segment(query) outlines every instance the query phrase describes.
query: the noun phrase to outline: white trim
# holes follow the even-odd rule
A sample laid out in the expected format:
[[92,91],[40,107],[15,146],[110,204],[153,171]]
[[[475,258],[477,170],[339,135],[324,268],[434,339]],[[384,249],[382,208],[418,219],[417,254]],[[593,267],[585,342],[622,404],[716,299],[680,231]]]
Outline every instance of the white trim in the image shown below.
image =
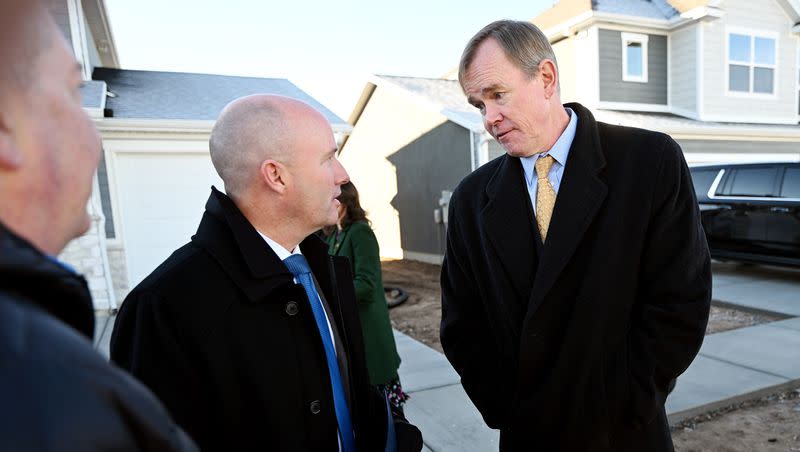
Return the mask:
[[670,30],[661,30],[644,27],[639,24],[638,26],[634,25],[623,25],[612,23],[598,23],[598,28],[605,30],[622,32],[627,33],[660,36],[670,36]]
[[691,20],[696,21],[706,21],[715,20],[724,17],[724,12],[718,8],[706,6],[701,6],[692,9],[680,14],[680,17]]
[[[623,32],[621,34],[622,56],[622,75],[623,81],[631,82],[648,83],[648,47],[649,37],[645,34],[638,34]],[[641,59],[642,71],[642,75],[632,75],[628,73],[628,46],[632,44],[639,44],[642,54]]]
[[703,24],[699,22],[696,26],[696,69],[696,80],[695,84],[696,88],[696,103],[695,107],[697,116],[695,119],[702,119],[704,112],[704,86],[705,82],[704,71],[704,37]]
[[[115,118],[105,118],[97,122],[98,129],[102,132],[125,132],[148,133],[209,134],[217,120],[187,120],[165,119],[143,119]],[[352,132],[353,127],[348,124],[331,124],[334,134],[339,133],[348,133]]]
[[588,31],[587,35],[588,39],[589,54],[587,60],[587,72],[589,75],[587,84],[590,88],[587,99],[587,103],[589,107],[595,106],[599,103],[600,83],[600,71],[599,56],[600,50],[599,45],[599,28],[593,25]]
[[70,30],[73,50],[77,61],[82,65],[82,72],[83,80],[91,80],[91,73],[92,69],[89,63],[87,42],[84,24],[82,8],[80,1],[76,0],[66,0],[70,25]]
[[718,114],[712,114],[710,115],[706,115],[702,117],[702,121],[717,122],[733,122],[742,123],[763,124],[786,125],[797,125],[794,116],[778,118],[765,118],[761,116],[732,115]]
[[[780,39],[779,33],[755,29],[729,26],[724,29],[725,64],[724,68],[725,88],[725,97],[774,100],[778,98],[778,91],[779,85],[778,81],[780,48],[779,50]],[[730,38],[732,34],[746,36],[750,38],[750,62],[730,61]],[[749,82],[750,84],[748,92],[736,91],[730,91],[730,65],[747,66],[749,69]],[[772,39],[774,43],[774,64],[771,65],[755,63],[755,38]],[[757,93],[753,91],[755,80],[755,68],[771,69],[773,72],[773,92],[769,94],[765,93]]]
[[468,131],[470,139],[470,161],[471,171],[473,171],[477,168],[478,156],[477,157],[476,141],[475,137],[476,133],[470,130]]
[[794,109],[795,113],[798,117],[798,121],[800,121],[800,36],[794,35],[795,50],[796,62],[794,74],[796,88],[795,91],[795,107]]
[[680,116],[695,120],[700,120],[699,116],[697,112],[679,107],[671,106],[670,109],[670,113]]
[[726,172],[725,168],[718,170],[718,174],[716,175],[714,180],[709,188],[708,192],[706,194],[706,198],[712,198],[716,192],[721,181],[723,177]]
[[661,104],[651,104],[627,102],[619,102],[599,101],[597,105],[598,109],[630,111],[653,112],[670,113],[672,110],[669,105]]
[[84,110],[90,118],[98,120],[101,120],[104,116],[104,108],[102,107],[97,108],[95,107],[83,107]]
[[428,253],[416,252],[403,250],[403,259],[407,259],[431,264],[441,265],[443,260],[443,255]]
[[672,52],[671,45],[672,47],[671,40],[672,34],[668,34],[667,37],[667,93],[667,105],[672,106],[672,66],[673,64],[671,60]]
[[138,119],[116,118],[105,118],[97,123],[97,128],[102,132],[141,133],[204,134],[210,134],[215,122],[214,120],[189,120],[167,119]]
[[657,19],[627,15],[588,11],[544,30],[543,32],[551,42],[565,37],[569,37],[578,31],[600,24],[605,28],[609,26],[626,26],[641,29],[645,27],[651,35],[660,31],[669,32],[686,25],[697,22],[710,21],[723,17],[725,12],[709,4],[709,6],[688,11],[681,15],[677,15],[671,19]]

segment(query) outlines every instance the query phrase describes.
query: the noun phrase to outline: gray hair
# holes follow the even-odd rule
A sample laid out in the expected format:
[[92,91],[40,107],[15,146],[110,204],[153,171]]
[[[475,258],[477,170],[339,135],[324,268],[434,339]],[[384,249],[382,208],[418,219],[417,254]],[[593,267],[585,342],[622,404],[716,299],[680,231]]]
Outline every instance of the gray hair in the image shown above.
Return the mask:
[[494,38],[504,51],[507,57],[520,69],[531,78],[537,77],[539,70],[539,64],[546,59],[553,61],[557,68],[556,57],[548,39],[541,30],[530,22],[506,20],[499,20],[489,24],[472,37],[463,51],[459,65],[458,78],[463,88],[466,73],[474,58],[477,49],[487,38]]

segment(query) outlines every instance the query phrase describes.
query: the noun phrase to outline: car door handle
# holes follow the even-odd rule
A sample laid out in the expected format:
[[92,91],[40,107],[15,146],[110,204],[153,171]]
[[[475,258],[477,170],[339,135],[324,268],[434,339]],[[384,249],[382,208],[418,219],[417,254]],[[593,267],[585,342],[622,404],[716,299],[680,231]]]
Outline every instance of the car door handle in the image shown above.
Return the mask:
[[771,207],[770,210],[771,212],[780,213],[787,213],[791,210],[787,207]]

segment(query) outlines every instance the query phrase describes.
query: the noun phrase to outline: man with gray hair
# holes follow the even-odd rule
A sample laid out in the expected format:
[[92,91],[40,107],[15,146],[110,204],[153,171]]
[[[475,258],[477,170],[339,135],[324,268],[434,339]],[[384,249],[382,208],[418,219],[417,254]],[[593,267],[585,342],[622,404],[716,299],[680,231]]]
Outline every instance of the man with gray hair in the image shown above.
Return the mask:
[[210,157],[225,186],[226,195],[213,187],[195,237],[171,256],[129,294],[120,309],[111,341],[112,360],[129,370],[160,396],[177,420],[196,439],[203,450],[353,451],[421,450],[420,432],[401,417],[393,420],[384,396],[369,385],[359,320],[349,263],[343,258],[328,256],[326,245],[313,233],[337,221],[340,189],[349,177],[336,157],[337,148],[330,125],[323,115],[301,101],[273,95],[255,95],[235,100],[223,110],[211,133]]
[[101,148],[99,134],[82,107],[80,89],[83,74],[67,43],[41,0],[4,0],[0,5],[0,208],[0,412],[0,451],[158,451],[197,450],[190,439],[176,427],[159,401],[135,379],[115,367],[93,349],[94,311],[86,280],[56,258],[69,241],[85,233],[91,224],[86,209]]
[[480,30],[465,47],[459,69],[459,81],[470,103],[481,112],[486,130],[503,146],[507,153],[476,170],[459,184],[450,201],[446,256],[443,263],[441,341],[444,352],[462,378],[462,385],[490,427],[500,429],[501,451],[549,450],[659,452],[673,450],[664,403],[678,376],[689,366],[700,348],[707,323],[711,291],[710,260],[692,184],[680,147],[665,134],[596,122],[589,110],[577,103],[561,104],[555,55],[545,35],[529,22],[497,21]]

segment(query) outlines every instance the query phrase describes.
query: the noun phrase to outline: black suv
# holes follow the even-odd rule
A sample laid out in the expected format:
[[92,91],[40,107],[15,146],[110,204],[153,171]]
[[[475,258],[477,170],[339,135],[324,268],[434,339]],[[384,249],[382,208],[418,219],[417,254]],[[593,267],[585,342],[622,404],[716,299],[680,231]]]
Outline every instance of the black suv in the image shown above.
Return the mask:
[[690,170],[701,212],[702,222],[713,258],[728,259],[761,263],[800,266],[800,163],[765,163],[761,164],[739,164],[692,166]]

